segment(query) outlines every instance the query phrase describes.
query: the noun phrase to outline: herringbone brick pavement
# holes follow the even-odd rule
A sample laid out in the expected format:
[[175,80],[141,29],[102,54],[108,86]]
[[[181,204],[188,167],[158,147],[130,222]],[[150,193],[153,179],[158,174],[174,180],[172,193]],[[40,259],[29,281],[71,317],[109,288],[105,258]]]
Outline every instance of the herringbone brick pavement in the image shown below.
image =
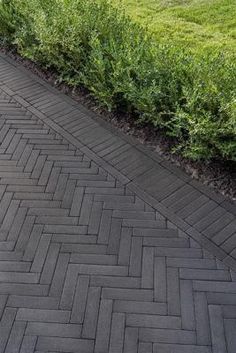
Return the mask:
[[70,353],[236,353],[236,274],[219,261],[132,191],[94,162],[81,150],[65,139],[0,89],[0,353],[53,353],[57,352]]

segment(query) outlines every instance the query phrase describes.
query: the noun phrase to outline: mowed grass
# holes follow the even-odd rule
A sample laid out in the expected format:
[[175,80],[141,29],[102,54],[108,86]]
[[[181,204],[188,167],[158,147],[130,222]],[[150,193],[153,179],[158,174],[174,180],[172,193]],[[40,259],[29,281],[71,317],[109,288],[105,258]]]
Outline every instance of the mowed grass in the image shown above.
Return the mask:
[[125,12],[129,14],[134,20],[146,26],[155,34],[157,39],[163,42],[172,42],[176,45],[181,44],[182,47],[190,49],[194,51],[211,50],[215,51],[221,49],[232,54],[236,52],[236,0],[112,0],[113,4],[120,6],[121,3],[124,8]]

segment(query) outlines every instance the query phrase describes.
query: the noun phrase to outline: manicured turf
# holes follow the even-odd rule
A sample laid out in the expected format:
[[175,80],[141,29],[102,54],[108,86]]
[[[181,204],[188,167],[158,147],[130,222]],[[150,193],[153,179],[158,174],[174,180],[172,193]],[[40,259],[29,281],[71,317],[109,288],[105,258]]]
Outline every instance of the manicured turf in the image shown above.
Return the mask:
[[[162,41],[171,40],[196,50],[200,50],[203,48],[224,48],[231,52],[236,50],[236,0],[122,0],[125,11],[132,16],[135,20],[148,26],[156,35]],[[120,0],[113,0],[115,4],[120,2]]]

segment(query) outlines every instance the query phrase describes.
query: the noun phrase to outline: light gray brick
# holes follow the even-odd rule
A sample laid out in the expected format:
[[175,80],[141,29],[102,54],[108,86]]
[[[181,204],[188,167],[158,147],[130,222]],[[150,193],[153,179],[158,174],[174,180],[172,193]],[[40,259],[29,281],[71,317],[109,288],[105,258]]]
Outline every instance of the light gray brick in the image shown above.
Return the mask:
[[[67,234],[54,234],[52,235],[52,239],[51,241],[55,243],[62,243],[61,248],[63,248],[63,252],[69,252],[73,253],[74,252],[79,252],[77,253],[84,251],[80,249],[80,244],[85,244],[83,245],[88,246],[90,244],[95,244],[97,239],[98,238],[94,235],[85,235]],[[64,249],[68,249],[68,251],[66,250]]]
[[16,313],[16,309],[12,308],[6,308],[3,314],[2,318],[0,322],[0,352],[2,353],[6,350],[5,349],[10,333],[15,317]]
[[129,277],[109,276],[94,276],[92,275],[90,279],[91,285],[94,286],[98,286],[110,288],[140,288],[140,279],[135,277]]
[[153,291],[144,289],[128,289],[104,288],[102,291],[102,298],[107,299],[113,299],[137,301],[152,301],[153,299]]
[[37,224],[54,225],[66,225],[70,226],[72,225],[76,225],[78,221],[77,217],[67,217],[59,216],[61,217],[55,216],[39,216],[36,218],[36,222]]
[[180,295],[179,280],[179,276],[178,269],[171,268],[167,268],[167,293],[168,313],[170,315],[180,315]]
[[33,208],[31,207],[41,208],[45,208],[49,207],[52,208],[56,208],[60,207],[60,202],[58,201],[39,200],[22,200],[21,205],[22,207]]
[[193,293],[192,282],[189,280],[181,280],[180,283],[180,302],[181,308],[182,328],[185,330],[195,330],[194,302],[193,297]]
[[12,223],[13,222],[19,206],[20,201],[18,200],[12,200],[7,211],[1,226],[1,231],[9,231],[11,227]]
[[57,309],[59,304],[59,299],[57,298],[45,297],[41,296],[39,301],[38,297],[34,296],[24,295],[10,295],[7,302],[7,306],[15,308],[19,308],[40,309]]
[[228,353],[234,353],[236,345],[236,338],[235,334],[236,326],[236,319],[226,320],[224,321],[225,327],[226,339],[227,343]]
[[47,193],[33,192],[29,191],[31,192],[15,192],[14,197],[14,199],[21,200],[52,200],[52,194]]
[[84,192],[84,188],[80,187],[77,187],[75,190],[73,197],[72,204],[70,211],[70,216],[79,216],[80,214],[81,207],[83,199]]
[[179,344],[178,345],[174,344],[169,344],[155,343],[153,346],[153,353],[157,353],[161,352],[166,353],[206,353],[212,353],[211,347],[207,346],[202,346]]
[[43,207],[45,208],[39,207],[33,207],[28,209],[28,215],[41,216],[52,216],[63,217],[68,216],[68,210],[57,208],[53,208]]
[[62,200],[65,192],[67,180],[68,179],[68,175],[66,174],[60,174],[58,178],[58,179],[54,195],[53,200]]
[[205,293],[197,292],[195,292],[194,295],[195,313],[196,331],[197,339],[197,343],[200,345],[210,345],[211,343],[210,327],[208,311],[208,305]]
[[170,329],[181,329],[181,319],[180,317],[170,316],[152,315],[142,314],[127,314],[126,319],[126,325],[133,327],[137,327],[160,328],[165,329],[163,328]]
[[166,256],[170,257],[189,258],[202,258],[202,251],[201,249],[179,248],[175,248],[167,247],[169,248],[163,247],[159,247],[155,248],[155,256]]
[[92,254],[72,254],[70,258],[70,262],[72,263],[85,264],[106,265],[115,265],[117,262],[117,256],[113,255]]
[[142,252],[142,238],[138,237],[134,237],[132,238],[131,249],[130,258],[129,275],[132,276],[141,276],[141,270]]
[[199,280],[218,281],[229,281],[230,279],[230,275],[228,271],[220,270],[214,270],[200,269],[196,269],[187,268],[183,269],[180,269],[180,278],[184,279]]
[[7,303],[7,295],[0,295],[0,321],[2,316],[6,303]]
[[19,322],[15,321],[12,328],[10,336],[8,340],[7,347],[6,345],[5,353],[18,353],[19,351],[25,330],[26,324],[25,322]]
[[196,343],[196,339],[195,334],[193,331],[180,330],[166,329],[158,329],[144,328],[140,328],[139,335],[140,342],[141,341],[145,342],[162,343],[167,343],[182,344],[186,345],[190,344],[194,344]]
[[123,221],[123,225],[127,227],[141,228],[148,229],[146,228],[157,229],[161,229],[165,228],[166,225],[164,221],[158,220],[160,221],[152,220],[138,220],[128,219],[124,219]]
[[170,267],[191,268],[189,269],[198,268],[215,269],[216,267],[216,265],[215,260],[208,259],[204,259],[186,258],[182,258],[174,257],[170,258],[168,257],[166,261],[167,261],[167,266]]
[[145,246],[164,247],[170,248],[168,247],[177,248],[185,248],[189,246],[189,241],[188,239],[178,238],[166,238],[168,239],[162,238],[144,237],[143,241],[143,245]]
[[119,250],[120,241],[121,233],[121,220],[117,219],[113,219],[111,223],[110,235],[109,237],[107,251],[108,254],[118,254]]
[[10,251],[2,250],[4,251],[0,251],[0,261],[19,261],[22,257],[22,252],[16,251]]
[[25,295],[26,292],[28,294],[26,295],[43,296],[47,295],[48,291],[48,286],[46,285],[31,284],[13,283],[0,283],[0,292],[1,294]]
[[98,322],[97,329],[95,345],[95,353],[102,353],[108,351],[109,345],[109,340],[111,327],[112,309],[113,304],[112,300],[108,300],[104,299],[106,300],[101,300],[98,318]]
[[85,312],[87,299],[89,283],[89,277],[87,276],[79,276],[78,279],[75,291],[75,294],[73,302],[71,317],[71,322],[76,323],[82,323],[84,319]]
[[35,349],[37,338],[36,336],[24,336],[21,347],[20,353],[31,353],[35,351]]
[[101,265],[94,265],[80,264],[76,264],[74,265],[73,265],[76,269],[78,273],[88,275],[94,275],[121,276],[127,276],[128,272],[128,271],[127,267],[123,266]]
[[232,306],[234,305],[224,305],[226,306],[222,306],[221,308],[223,312],[223,317],[229,319],[235,319],[236,317],[236,305]]
[[93,353],[94,344],[92,340],[80,339],[72,338],[48,337],[40,336],[38,339],[36,347],[38,350],[52,352],[54,351],[62,353],[64,352],[73,353]]
[[98,316],[99,305],[101,293],[101,288],[97,287],[90,287],[88,293],[87,302],[84,320],[83,326],[82,337],[86,338],[95,339],[96,333],[97,324]]
[[44,230],[45,233],[60,234],[86,234],[87,232],[87,227],[83,226],[63,225],[45,225]]
[[102,203],[100,202],[94,202],[92,207],[90,217],[88,229],[88,233],[91,234],[98,234],[101,219],[102,211]]
[[45,322],[65,323],[69,322],[70,316],[70,311],[57,310],[37,309],[23,308],[19,308],[19,309],[16,316],[16,320],[22,321],[26,321]]
[[47,183],[46,189],[45,191],[49,193],[54,193],[56,189],[58,180],[60,173],[60,168],[58,167],[53,167]]
[[167,277],[166,268],[166,259],[163,257],[158,257],[160,258],[155,258],[154,263],[154,300],[157,302],[166,302],[167,298],[167,280],[166,275]]
[[[63,244],[61,250],[63,252],[77,253],[88,254],[102,254],[106,253],[106,247],[105,245],[89,244]],[[79,238],[77,234],[78,240]]]
[[[19,251],[23,250],[26,246],[32,230],[35,218],[34,216],[27,216],[24,222],[17,240],[16,246],[15,248]],[[24,216],[24,213],[21,215]],[[12,240],[12,237],[11,238]]]
[[224,330],[223,320],[222,311],[220,306],[210,305],[209,306],[210,327],[211,329],[212,344],[213,352],[216,353],[227,353]]
[[201,281],[195,280],[197,281],[193,281],[193,286],[194,290],[199,291],[213,292],[230,293],[236,293],[236,283],[232,282],[228,282],[212,281]]
[[134,228],[133,231],[134,236],[141,236],[146,238],[147,237],[157,238],[158,241],[158,238],[170,238],[177,237],[178,235],[178,230],[176,229],[162,229],[142,228]]
[[61,296],[60,307],[61,309],[70,310],[72,307],[75,289],[76,289],[76,284],[78,275],[78,271],[76,267],[73,265],[69,265],[67,269],[65,280],[62,282],[63,286],[63,291]]
[[83,199],[80,211],[79,224],[82,225],[88,225],[89,223],[90,216],[93,202],[93,195],[84,194]]
[[32,261],[35,255],[43,230],[43,226],[41,225],[35,225],[32,230],[30,236],[29,240],[26,246],[23,259],[25,261]]
[[150,212],[132,211],[128,211],[114,210],[113,215],[113,217],[118,218],[125,219],[129,219],[136,220],[134,219],[141,220],[139,219],[146,220],[155,220],[155,214],[154,212]]
[[109,353],[122,353],[123,351],[124,340],[125,320],[125,314],[121,313],[114,313],[112,316],[111,334],[110,339]]
[[43,234],[41,238],[32,264],[31,268],[31,272],[41,272],[46,258],[51,238],[51,235],[47,234]]
[[66,188],[62,201],[61,207],[64,208],[70,208],[72,204],[74,192],[76,185],[76,181],[74,180],[68,180]]
[[126,327],[125,332],[124,349],[124,353],[137,353],[138,347],[138,329],[136,328],[130,327]]
[[122,228],[121,233],[120,244],[118,258],[118,264],[121,265],[129,265],[130,256],[131,246],[131,240],[132,230],[129,228]]
[[38,183],[38,185],[42,185],[43,186],[47,185],[48,181],[51,171],[53,164],[51,161],[45,161]]
[[112,211],[108,210],[103,210],[101,217],[100,228],[99,227],[98,242],[100,244],[108,244],[110,232],[112,215]]
[[55,295],[56,297],[60,296],[62,291],[66,273],[67,268],[69,260],[69,254],[59,254],[57,263],[56,267],[51,284],[50,288],[49,295],[54,297]]
[[24,273],[18,272],[13,272],[7,271],[9,272],[0,272],[0,282],[3,282],[8,283],[6,282],[13,283],[38,283],[39,279],[39,274],[33,273],[28,273],[22,272]]
[[115,300],[114,303],[113,310],[114,312],[135,313],[141,314],[162,315],[166,315],[167,313],[167,307],[166,303],[160,303],[140,301],[120,300]]
[[42,273],[41,274],[40,283],[45,284],[49,284],[51,283],[54,272],[58,257],[60,248],[60,245],[58,244],[52,244],[54,243],[50,244],[49,248],[45,262]]
[[38,336],[59,337],[65,337],[76,338],[80,338],[82,326],[81,325],[73,324],[67,324],[69,323],[63,324],[59,323],[37,322],[29,322],[27,326],[26,333],[24,334],[31,336]]
[[138,353],[151,353],[153,352],[152,347],[153,349],[152,344],[153,343],[148,343],[140,342],[139,345],[138,349]]
[[154,265],[154,250],[155,249],[151,248],[144,247],[143,250],[142,269],[142,274],[141,287],[144,288],[153,288],[154,273],[153,269]]

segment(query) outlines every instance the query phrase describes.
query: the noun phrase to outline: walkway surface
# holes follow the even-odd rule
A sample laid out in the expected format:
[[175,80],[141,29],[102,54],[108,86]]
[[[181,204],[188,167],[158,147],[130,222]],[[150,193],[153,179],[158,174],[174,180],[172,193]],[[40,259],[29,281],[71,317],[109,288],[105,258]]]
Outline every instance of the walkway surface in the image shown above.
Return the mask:
[[0,54],[0,353],[53,353],[57,352],[70,353],[236,353],[236,255],[236,227],[235,206],[207,188],[202,186],[131,139],[119,133],[90,112]]

